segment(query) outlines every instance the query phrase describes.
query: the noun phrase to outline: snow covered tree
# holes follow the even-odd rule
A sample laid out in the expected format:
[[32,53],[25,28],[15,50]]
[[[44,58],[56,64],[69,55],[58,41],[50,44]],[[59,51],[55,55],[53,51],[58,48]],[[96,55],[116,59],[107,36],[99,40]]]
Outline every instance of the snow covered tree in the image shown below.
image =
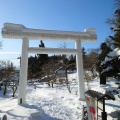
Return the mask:
[[102,76],[108,77],[112,76],[116,77],[120,77],[119,72],[120,74],[120,71],[119,67],[120,69],[119,63],[120,65],[120,57],[119,59],[120,53],[119,54],[120,50],[120,0],[115,0],[115,9],[116,9],[114,13],[114,15],[112,19],[108,19],[108,22],[111,26],[111,30],[113,31],[114,35],[110,36],[111,40],[113,41],[114,49],[114,50],[108,53],[101,65],[102,69],[101,74],[102,72]]
[[100,65],[102,61],[104,61],[105,58],[110,51],[112,51],[109,45],[105,42],[103,42],[100,47],[100,53],[98,57],[98,71],[102,72],[101,71],[102,68],[100,68]]
[[102,73],[103,69],[103,66],[101,66],[101,62],[102,63],[109,52],[112,51],[108,43],[107,45],[107,42],[103,42],[100,47],[100,54],[98,55],[97,68],[98,72],[99,70],[100,78],[100,84],[106,84],[106,75],[105,77]]
[[102,68],[103,66],[103,70],[102,73],[101,71],[102,75],[109,77],[114,76],[115,77],[119,77],[120,79],[120,49],[118,48],[114,49],[113,51],[109,52],[107,56],[106,55],[105,59],[101,64]]

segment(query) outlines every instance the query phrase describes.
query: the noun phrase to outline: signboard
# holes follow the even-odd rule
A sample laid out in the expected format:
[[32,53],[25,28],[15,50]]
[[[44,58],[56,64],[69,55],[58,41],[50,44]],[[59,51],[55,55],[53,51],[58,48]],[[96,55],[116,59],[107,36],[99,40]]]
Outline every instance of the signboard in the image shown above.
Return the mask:
[[102,104],[99,100],[98,102],[98,108],[103,111],[103,102]]
[[95,98],[93,98],[87,95],[85,95],[86,102],[87,106],[88,118],[88,120],[97,120],[97,100],[96,102]]

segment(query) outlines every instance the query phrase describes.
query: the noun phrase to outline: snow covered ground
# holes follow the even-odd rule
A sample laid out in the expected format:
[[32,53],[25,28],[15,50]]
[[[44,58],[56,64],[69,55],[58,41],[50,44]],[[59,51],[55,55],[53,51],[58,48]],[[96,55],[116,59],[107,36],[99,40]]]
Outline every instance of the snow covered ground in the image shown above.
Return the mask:
[[[82,116],[82,105],[85,104],[85,101],[79,101],[79,99],[77,99],[77,95],[69,93],[66,87],[61,87],[60,85],[53,88],[49,88],[46,84],[38,84],[40,85],[36,85],[36,89],[34,89],[34,86],[28,86],[27,89],[27,95],[26,100],[27,98],[27,104],[25,105],[20,105],[22,106],[17,105],[17,97],[13,98],[10,97],[10,94],[5,97],[1,94],[0,97],[0,117],[4,114],[6,114],[9,119],[10,120],[78,120],[78,119],[80,120]],[[2,94],[2,91],[1,92]]]
[[[26,98],[27,104],[23,105],[18,105],[17,102],[17,95],[16,93],[16,97],[12,98],[11,96],[11,92],[9,89],[7,95],[5,96],[2,95],[3,91],[1,89],[0,94],[0,117],[1,117],[5,114],[7,115],[8,119],[9,120],[81,120],[83,111],[82,112],[83,105],[87,105],[85,101],[80,101],[77,96],[76,94],[77,88],[76,82],[75,82],[71,85],[72,89],[72,93],[69,93],[66,87],[62,85],[55,85],[54,88],[48,87],[48,85],[44,83],[38,83],[36,84],[36,88],[35,90],[34,86],[27,86],[27,94]],[[106,111],[109,113],[114,112],[114,110],[120,110],[120,98],[119,98],[117,93],[114,93],[115,97],[116,97],[116,101],[106,101],[106,106],[107,104]],[[97,77],[95,80],[90,82],[89,85],[90,88],[95,87],[99,84],[99,80]],[[113,93],[113,90],[117,89],[117,85],[113,84],[115,80],[111,81],[109,80],[107,84],[107,85],[110,84],[112,89],[111,90]],[[75,72],[74,74],[70,74],[69,77],[70,79],[75,81],[76,77],[76,76]],[[87,84],[85,81],[85,87],[87,90]]]

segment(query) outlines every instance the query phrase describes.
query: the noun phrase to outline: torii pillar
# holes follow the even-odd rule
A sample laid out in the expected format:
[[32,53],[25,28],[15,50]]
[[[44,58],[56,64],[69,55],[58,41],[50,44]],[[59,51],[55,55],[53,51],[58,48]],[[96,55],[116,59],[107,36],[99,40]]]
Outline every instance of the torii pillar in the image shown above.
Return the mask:
[[[19,85],[18,104],[25,104],[26,102],[26,92],[27,78],[28,60],[28,55],[29,53],[42,54],[76,54],[77,73],[78,87],[78,91],[79,99],[83,100],[85,99],[84,96],[85,89],[84,84],[83,63],[82,56],[81,41],[96,41],[97,38],[96,31],[94,28],[86,29],[82,32],[63,31],[47,30],[37,29],[33,29],[27,28],[24,26],[20,24],[6,23],[5,23],[3,28],[2,29],[2,34],[3,38],[21,39],[23,40],[22,49],[21,63],[20,74]],[[67,41],[71,41],[75,42],[75,49],[65,48],[67,49],[59,48],[41,48],[29,47],[29,41],[30,39],[35,40],[41,40],[39,39],[46,40],[54,40]]]

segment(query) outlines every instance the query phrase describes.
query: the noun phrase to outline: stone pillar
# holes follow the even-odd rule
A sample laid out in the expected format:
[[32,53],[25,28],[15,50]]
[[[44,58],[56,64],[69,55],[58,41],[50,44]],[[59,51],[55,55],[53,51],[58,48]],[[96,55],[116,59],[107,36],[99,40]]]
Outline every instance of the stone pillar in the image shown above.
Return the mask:
[[18,104],[25,104],[26,102],[26,90],[27,80],[27,76],[28,62],[28,53],[29,41],[30,40],[26,37],[23,38],[22,48],[21,63],[20,72],[19,87],[18,100]]
[[75,43],[75,47],[78,51],[76,55],[76,59],[77,69],[77,73],[78,87],[78,93],[79,99],[84,100],[85,100],[85,95],[84,94],[85,90],[84,83],[84,79],[83,66],[82,52],[81,45],[81,41],[79,40],[78,39]]

